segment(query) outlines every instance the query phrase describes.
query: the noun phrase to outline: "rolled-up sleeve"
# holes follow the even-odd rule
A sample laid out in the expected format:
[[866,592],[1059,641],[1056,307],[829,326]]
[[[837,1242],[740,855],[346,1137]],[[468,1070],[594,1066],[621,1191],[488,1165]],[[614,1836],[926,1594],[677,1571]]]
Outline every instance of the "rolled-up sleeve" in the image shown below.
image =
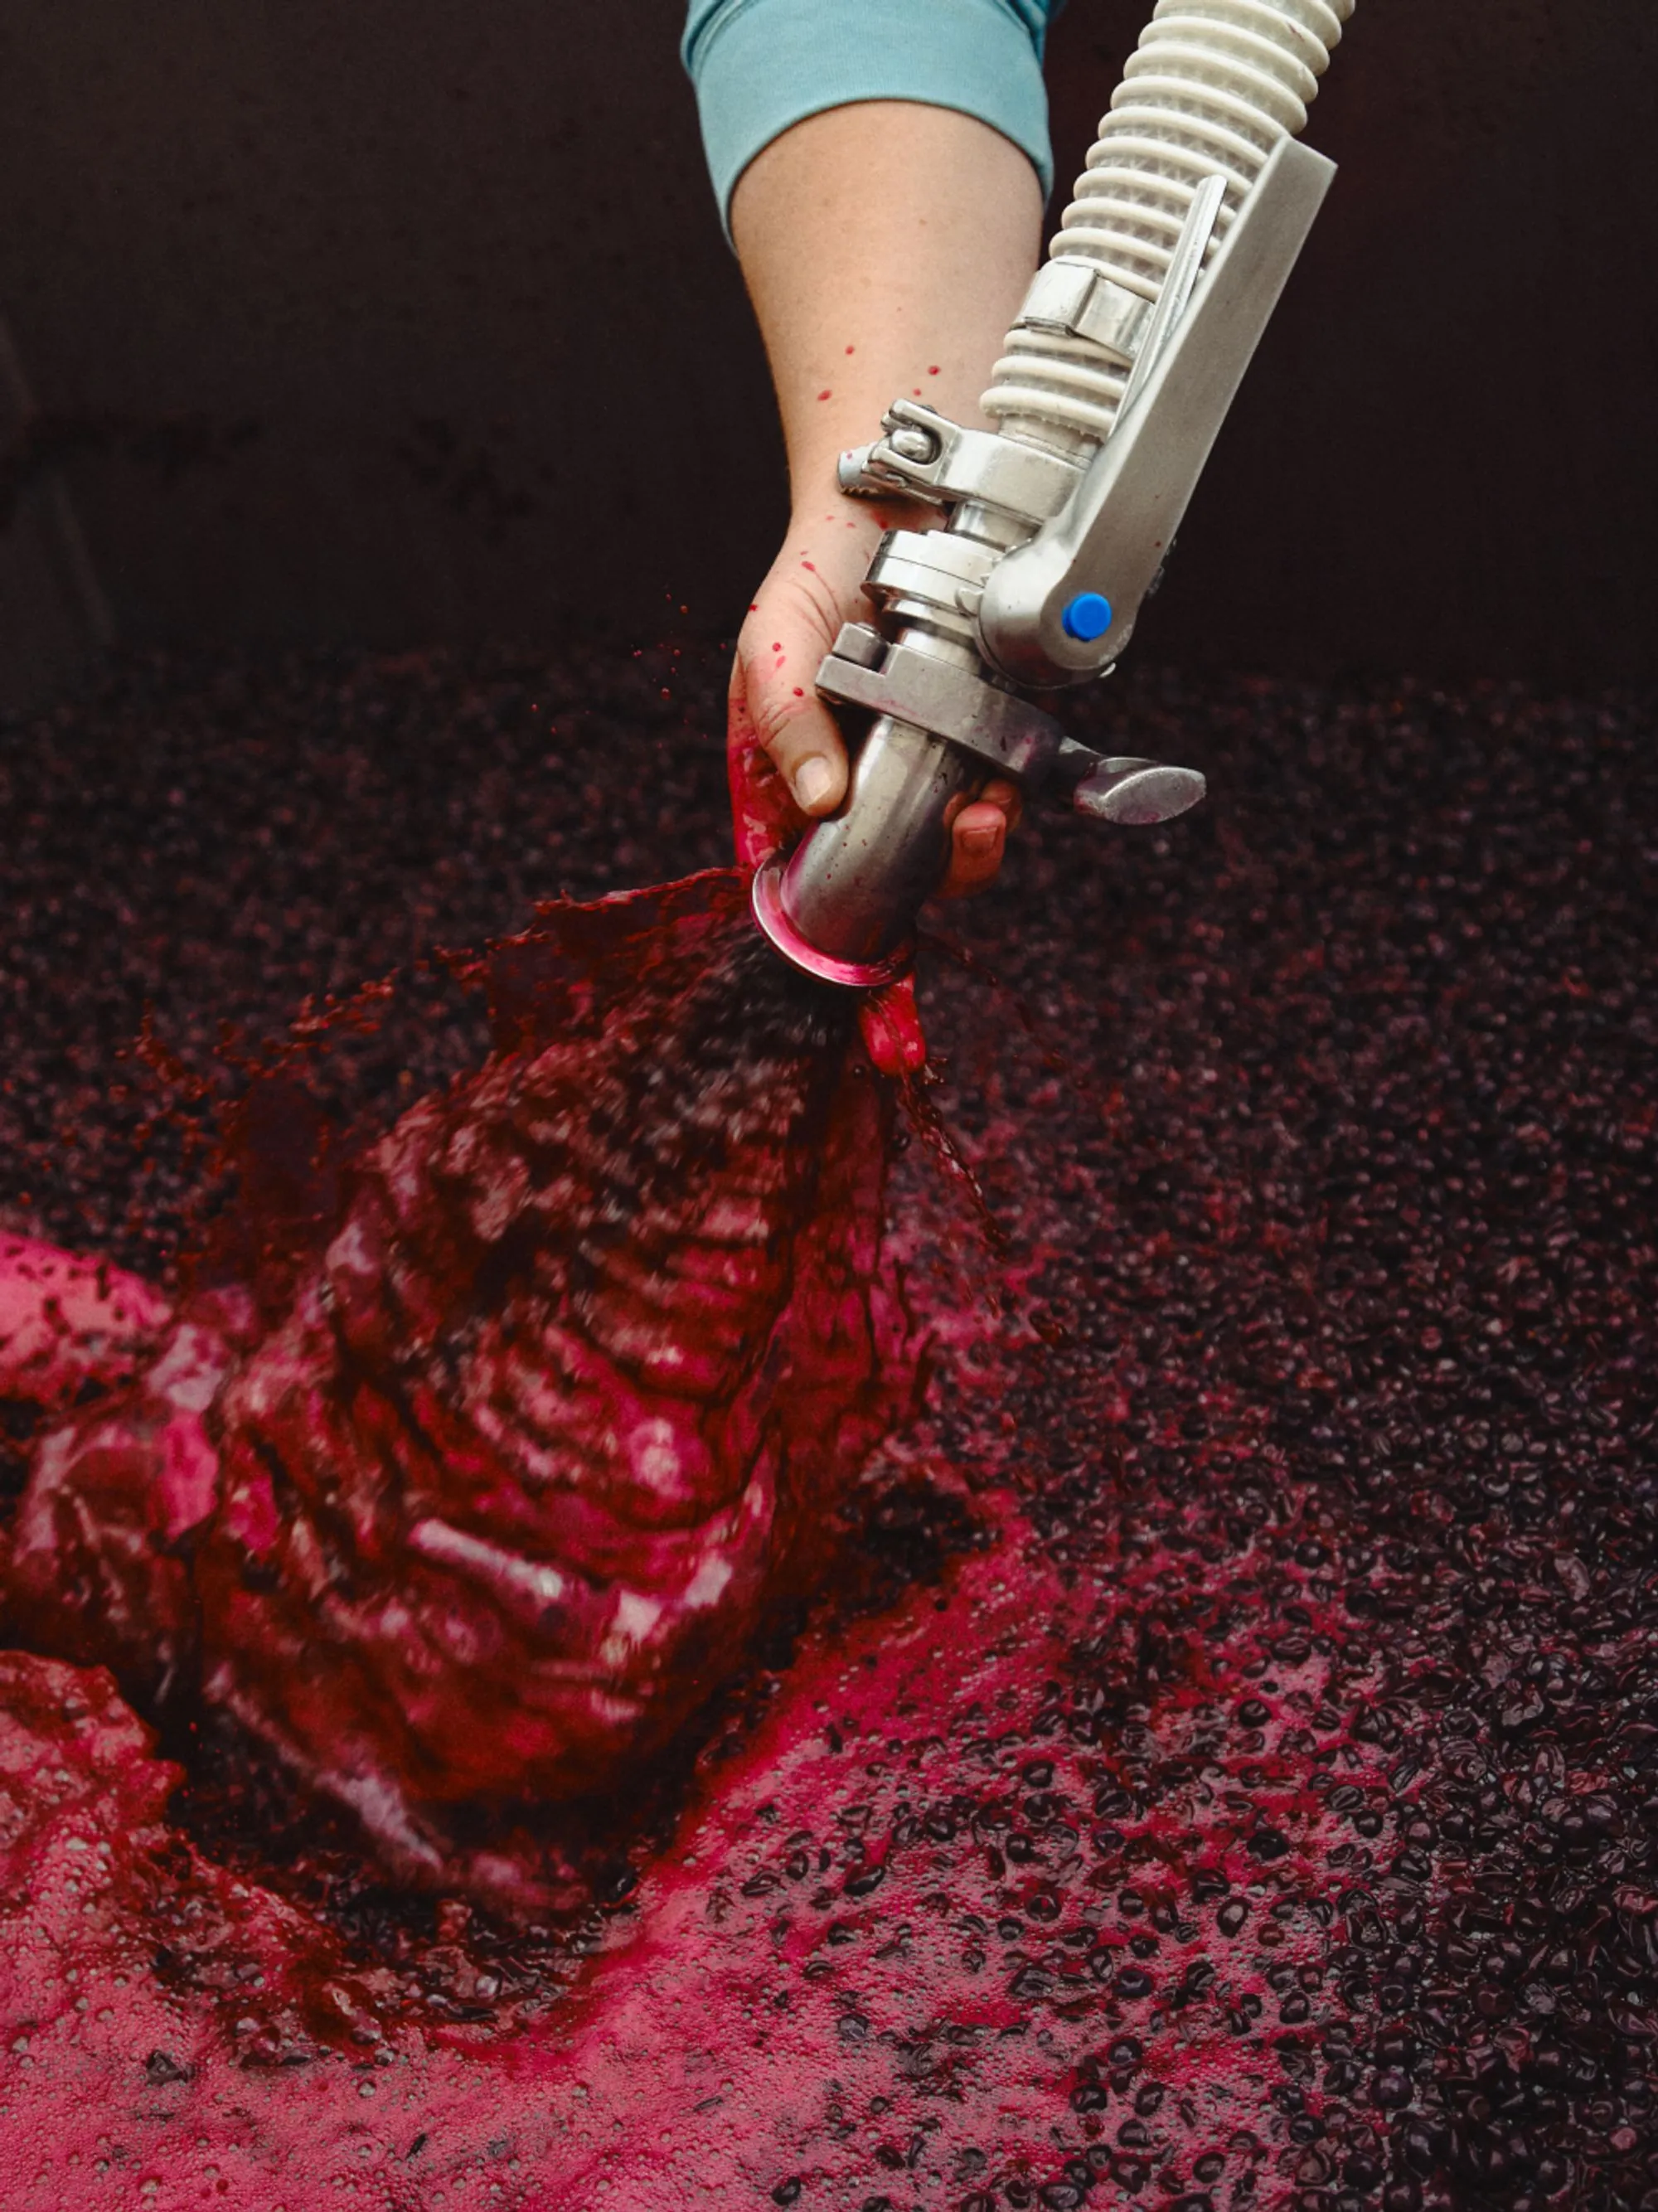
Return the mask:
[[681,53],[696,90],[704,143],[714,188],[727,228],[732,193],[744,168],[773,138],[811,114],[861,100],[902,100],[957,110],[983,120],[1027,152],[1047,193],[1052,184],[1052,161],[1042,64],[1045,32],[1061,0],[692,0]]

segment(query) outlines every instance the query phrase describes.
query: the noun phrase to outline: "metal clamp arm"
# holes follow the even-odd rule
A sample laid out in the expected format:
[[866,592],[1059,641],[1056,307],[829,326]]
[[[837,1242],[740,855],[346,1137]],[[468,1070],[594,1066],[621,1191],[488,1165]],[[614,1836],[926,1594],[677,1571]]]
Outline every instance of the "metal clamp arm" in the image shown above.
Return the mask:
[[[1115,428],[1095,455],[1062,509],[1025,544],[1005,554],[987,578],[978,616],[979,642],[987,661],[1014,681],[1044,688],[1078,683],[1096,676],[1117,659],[1130,637],[1229,409],[1328,189],[1335,165],[1293,139],[1284,139],[1266,163],[1206,274],[1159,349],[1149,335]],[[1066,629],[1066,610],[1084,592],[1102,595],[1112,616],[1102,634],[1084,639]]]
[[1205,779],[1195,771],[1134,757],[1106,757],[1070,738],[1057,721],[1017,695],[932,655],[886,641],[866,624],[844,624],[817,677],[823,694],[948,740],[987,768],[1017,776],[1024,790],[1066,795],[1076,811],[1118,823],[1159,823],[1188,810],[1204,797]]

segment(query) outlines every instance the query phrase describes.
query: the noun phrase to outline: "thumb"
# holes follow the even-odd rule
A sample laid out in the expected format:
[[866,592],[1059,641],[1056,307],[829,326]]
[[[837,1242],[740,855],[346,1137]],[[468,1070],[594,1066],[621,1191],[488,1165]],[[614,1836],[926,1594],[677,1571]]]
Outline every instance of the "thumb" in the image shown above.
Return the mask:
[[762,745],[749,706],[745,665],[740,655],[734,660],[728,696],[726,761],[738,866],[752,872],[803,827],[803,817],[792,799],[786,782]]
[[750,663],[748,673],[749,708],[757,739],[802,815],[817,817],[833,812],[844,797],[848,775],[844,743],[833,714],[809,680],[802,684],[796,676],[816,669],[829,643],[814,639],[796,639],[794,650],[767,653]]
[[738,641],[738,660],[750,721],[760,745],[782,778],[802,815],[817,817],[834,811],[845,794],[847,774],[846,748],[834,715],[816,689],[816,674],[850,610],[845,601],[858,589],[855,569],[847,591],[838,590],[817,563],[789,546],[762,586]]

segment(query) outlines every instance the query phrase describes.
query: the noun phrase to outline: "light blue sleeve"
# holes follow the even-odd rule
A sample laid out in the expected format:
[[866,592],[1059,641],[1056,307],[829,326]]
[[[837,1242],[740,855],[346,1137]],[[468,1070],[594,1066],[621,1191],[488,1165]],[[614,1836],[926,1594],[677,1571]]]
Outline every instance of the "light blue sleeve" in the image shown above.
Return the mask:
[[681,54],[696,89],[705,149],[722,216],[728,225],[731,195],[745,167],[778,135],[811,114],[854,102],[892,98],[957,110],[982,119],[1027,152],[1048,193],[1053,179],[1042,60],[1046,30],[1064,0],[691,0]]

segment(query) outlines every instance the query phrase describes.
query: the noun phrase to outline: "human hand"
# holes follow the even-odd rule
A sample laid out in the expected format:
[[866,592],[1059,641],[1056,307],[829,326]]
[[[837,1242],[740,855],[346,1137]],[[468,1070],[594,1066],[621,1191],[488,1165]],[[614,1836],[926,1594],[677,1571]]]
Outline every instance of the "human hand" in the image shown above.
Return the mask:
[[[809,823],[835,812],[846,793],[848,769],[845,744],[833,713],[814,687],[817,671],[844,622],[873,619],[862,580],[882,532],[893,525],[919,527],[916,514],[896,502],[873,503],[830,493],[796,518],[739,633],[729,698],[728,763],[738,859],[752,869]],[[950,864],[937,895],[951,897],[981,889],[993,878],[1003,859],[1007,830],[1019,819],[1019,792],[1011,781],[993,778],[975,801],[954,803]]]
[[[923,103],[878,100],[829,108],[786,129],[748,165],[732,198],[732,229],[771,366],[788,457],[793,516],[782,548],[754,601],[739,637],[730,694],[729,762],[738,859],[750,868],[842,803],[848,775],[845,747],[835,719],[815,690],[816,672],[844,621],[871,618],[862,580],[884,528],[924,527],[932,511],[908,502],[851,500],[838,490],[838,452],[867,436],[896,392],[923,396],[955,422],[981,423],[976,399],[1040,254],[1042,193],[1029,159],[1010,140],[975,118]],[[1014,786],[998,780],[950,813],[951,848],[941,893],[976,890],[995,876],[1020,802]],[[895,1075],[914,1073],[926,1058],[910,980],[862,999],[861,1025],[873,1063]]]

